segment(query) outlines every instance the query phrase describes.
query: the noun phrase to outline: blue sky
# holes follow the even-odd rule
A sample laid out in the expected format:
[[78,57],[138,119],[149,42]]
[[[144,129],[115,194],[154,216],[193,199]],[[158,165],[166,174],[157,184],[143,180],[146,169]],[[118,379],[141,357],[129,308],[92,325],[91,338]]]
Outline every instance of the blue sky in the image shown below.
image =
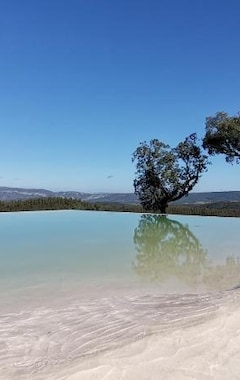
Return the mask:
[[[240,2],[236,0],[83,0],[20,0],[1,0],[0,7],[0,121],[1,138],[0,161],[0,186],[33,187],[57,190],[73,190],[99,192],[127,192],[133,190],[134,167],[131,161],[131,154],[141,141],[157,138],[173,146],[192,132],[197,132],[200,138],[204,133],[205,117],[222,110],[235,115],[240,109],[240,51],[239,47],[240,31]],[[211,159],[213,163],[194,191],[240,190],[240,166],[226,164],[223,157]]]

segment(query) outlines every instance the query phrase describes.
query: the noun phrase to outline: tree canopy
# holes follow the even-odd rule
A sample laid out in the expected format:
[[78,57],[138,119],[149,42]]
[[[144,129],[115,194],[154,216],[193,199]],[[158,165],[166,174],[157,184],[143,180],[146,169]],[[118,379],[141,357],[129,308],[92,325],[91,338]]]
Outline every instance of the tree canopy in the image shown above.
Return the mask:
[[220,154],[224,154],[227,162],[232,163],[235,161],[238,163],[240,162],[240,114],[234,116],[230,116],[224,112],[218,112],[214,116],[206,118],[206,129],[205,136],[203,140],[203,147],[208,150],[209,155]]
[[174,148],[156,139],[151,140],[149,144],[145,141],[140,144],[133,154],[132,160],[136,162],[136,177],[134,181],[134,185],[135,193],[138,197],[145,211],[165,213],[168,203],[179,199],[188,194],[197,183],[202,173],[207,170],[208,159],[206,155],[202,154],[201,148],[198,144],[196,134],[192,134]]

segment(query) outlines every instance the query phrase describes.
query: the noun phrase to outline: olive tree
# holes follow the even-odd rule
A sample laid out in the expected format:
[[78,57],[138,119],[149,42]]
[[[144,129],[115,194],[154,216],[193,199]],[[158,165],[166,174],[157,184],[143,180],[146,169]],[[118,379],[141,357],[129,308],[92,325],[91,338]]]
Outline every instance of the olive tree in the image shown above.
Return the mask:
[[139,200],[145,211],[166,213],[166,209],[169,202],[178,200],[189,193],[197,183],[202,173],[207,170],[208,161],[207,156],[203,154],[198,142],[196,134],[192,134],[184,140],[186,141],[180,142],[174,149],[157,139],[151,140],[149,144],[146,141],[141,143],[134,152],[131,160],[136,161],[136,177],[134,181],[134,185],[135,193]]
[[205,136],[203,140],[203,147],[208,150],[209,155],[220,154],[224,154],[227,162],[232,163],[235,161],[238,163],[240,162],[240,113],[236,116],[230,116],[224,112],[219,112],[215,114],[215,116],[206,118],[206,129]]

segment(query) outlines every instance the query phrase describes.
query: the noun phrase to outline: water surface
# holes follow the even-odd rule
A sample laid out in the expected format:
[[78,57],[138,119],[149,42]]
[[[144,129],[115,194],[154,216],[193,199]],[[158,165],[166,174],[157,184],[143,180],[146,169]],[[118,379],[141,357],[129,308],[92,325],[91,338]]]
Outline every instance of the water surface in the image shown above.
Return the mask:
[[75,211],[0,213],[0,334],[0,372],[4,379],[29,379],[46,378],[46,371],[53,371],[58,379],[57,371],[82,360],[123,346],[149,335],[176,328],[199,323],[204,319],[209,318],[237,291],[240,280],[239,243],[240,219],[211,217],[142,215],[129,213]]

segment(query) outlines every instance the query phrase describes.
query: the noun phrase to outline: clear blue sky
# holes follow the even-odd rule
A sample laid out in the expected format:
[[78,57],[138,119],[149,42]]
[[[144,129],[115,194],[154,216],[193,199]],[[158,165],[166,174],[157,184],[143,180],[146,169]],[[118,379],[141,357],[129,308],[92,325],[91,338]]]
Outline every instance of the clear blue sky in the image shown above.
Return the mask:
[[[240,109],[240,0],[57,0],[2,0],[0,4],[0,118],[1,138],[0,161],[0,186],[37,187],[55,190],[73,190],[99,192],[127,192],[133,190],[134,167],[131,161],[131,154],[140,141],[157,138],[173,146],[192,132],[197,132],[200,138],[204,133],[205,117],[222,110],[235,115]],[[223,157],[218,157],[201,180],[195,191],[240,190],[240,166],[226,164]]]

